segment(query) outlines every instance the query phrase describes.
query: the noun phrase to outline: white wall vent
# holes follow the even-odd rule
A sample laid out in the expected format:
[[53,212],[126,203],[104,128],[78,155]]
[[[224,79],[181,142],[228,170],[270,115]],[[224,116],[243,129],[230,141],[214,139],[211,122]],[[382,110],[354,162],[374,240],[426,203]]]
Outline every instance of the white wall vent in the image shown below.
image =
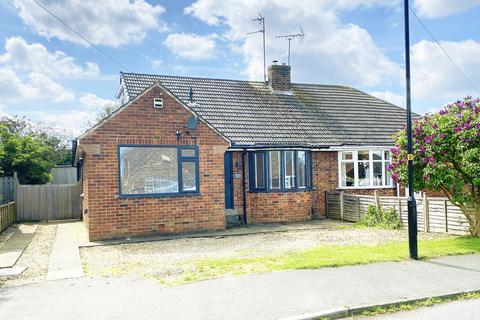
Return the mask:
[[154,108],[158,109],[162,109],[163,107],[163,99],[161,98],[154,98],[154,105],[153,103]]

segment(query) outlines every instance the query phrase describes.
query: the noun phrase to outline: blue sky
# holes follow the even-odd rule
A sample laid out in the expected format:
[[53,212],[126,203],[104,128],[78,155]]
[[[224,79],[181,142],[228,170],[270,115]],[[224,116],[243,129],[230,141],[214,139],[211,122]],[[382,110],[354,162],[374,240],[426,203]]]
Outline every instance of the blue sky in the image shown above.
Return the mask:
[[[134,0],[37,0],[132,72],[238,79],[262,80],[261,35],[245,35],[260,28],[252,19],[260,12],[266,17],[267,33],[267,62],[273,60],[286,61],[287,42],[274,36],[298,31],[301,25],[307,35],[303,43],[292,42],[292,81],[297,82],[340,84],[353,86],[400,105],[404,104],[403,6],[400,0],[222,0],[170,1]],[[18,115],[54,125],[72,136],[77,135],[105,104],[114,102],[121,68],[63,26],[30,0],[0,1],[0,113]],[[412,0],[412,7],[472,82],[475,89],[468,84],[412,16],[411,21],[413,110],[422,113],[437,109],[447,102],[469,95],[478,96],[480,85],[480,0]]]

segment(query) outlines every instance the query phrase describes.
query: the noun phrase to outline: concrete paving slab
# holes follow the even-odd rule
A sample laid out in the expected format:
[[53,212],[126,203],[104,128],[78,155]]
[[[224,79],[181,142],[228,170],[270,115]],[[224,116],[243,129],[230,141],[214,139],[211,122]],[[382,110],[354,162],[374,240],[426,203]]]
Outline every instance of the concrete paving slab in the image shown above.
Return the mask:
[[49,262],[48,272],[45,280],[53,280],[69,278],[82,277],[84,274],[80,259],[79,249],[78,245],[77,224],[76,222],[71,222],[67,223],[58,224],[56,236]]
[[0,268],[8,268],[13,267],[18,260],[21,255],[33,238],[38,225],[30,224],[21,224],[19,225],[15,225],[9,228],[14,229],[13,234],[9,238],[0,248]]
[[443,257],[430,261],[395,262],[312,270],[295,270],[265,274],[257,274],[203,281],[175,287],[164,287],[153,281],[135,278],[84,278],[49,281],[39,284],[0,289],[0,314],[9,319],[30,319],[33,313],[38,320],[67,319],[71,320],[90,319],[167,319],[171,320],[196,319],[221,320],[258,319],[310,319],[314,314],[320,319],[322,314],[347,310],[361,306],[372,306],[437,296],[480,290],[480,255]]

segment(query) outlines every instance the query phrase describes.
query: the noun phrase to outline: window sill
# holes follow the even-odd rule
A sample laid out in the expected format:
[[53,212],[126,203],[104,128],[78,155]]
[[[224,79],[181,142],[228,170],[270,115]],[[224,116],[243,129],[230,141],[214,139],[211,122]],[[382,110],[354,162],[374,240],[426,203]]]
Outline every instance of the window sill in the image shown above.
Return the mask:
[[124,200],[122,199],[141,198],[159,198],[180,197],[200,196],[204,195],[203,194],[199,192],[190,192],[188,193],[175,193],[155,194],[139,194],[123,195],[119,195],[118,194],[117,199]]
[[356,187],[337,187],[337,190],[351,190],[362,189],[366,190],[371,189],[371,190],[380,189],[394,189],[397,187],[395,186],[360,186]]
[[302,189],[284,190],[250,190],[247,192],[252,193],[296,193],[311,192],[315,190],[312,188],[309,189]]

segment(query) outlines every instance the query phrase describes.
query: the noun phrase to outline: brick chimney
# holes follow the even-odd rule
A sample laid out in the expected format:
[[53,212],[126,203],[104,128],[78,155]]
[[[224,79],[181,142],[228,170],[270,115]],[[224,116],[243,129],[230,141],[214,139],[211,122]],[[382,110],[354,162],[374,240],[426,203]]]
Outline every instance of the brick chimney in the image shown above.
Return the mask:
[[273,91],[286,91],[290,90],[291,76],[291,67],[284,63],[281,65],[277,65],[275,60],[273,63],[275,64],[270,65],[267,70],[268,79],[269,85]]

